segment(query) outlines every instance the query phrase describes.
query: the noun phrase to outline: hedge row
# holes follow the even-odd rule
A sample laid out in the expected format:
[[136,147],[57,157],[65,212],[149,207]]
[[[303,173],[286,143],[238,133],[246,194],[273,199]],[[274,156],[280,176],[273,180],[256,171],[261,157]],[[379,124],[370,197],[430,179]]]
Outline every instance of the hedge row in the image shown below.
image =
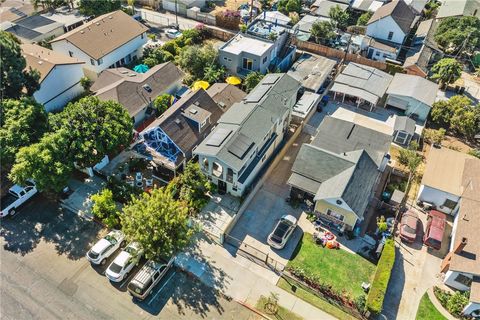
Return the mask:
[[382,310],[383,305],[384,297],[386,293],[391,273],[395,260],[395,247],[393,239],[387,239],[384,246],[382,254],[378,263],[376,271],[373,282],[370,289],[366,302],[366,308],[370,313],[375,314],[379,314]]

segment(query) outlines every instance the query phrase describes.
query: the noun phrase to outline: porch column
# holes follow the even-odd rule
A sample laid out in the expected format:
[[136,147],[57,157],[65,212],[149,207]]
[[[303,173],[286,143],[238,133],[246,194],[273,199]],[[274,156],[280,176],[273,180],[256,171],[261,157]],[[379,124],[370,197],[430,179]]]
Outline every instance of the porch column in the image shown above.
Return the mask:
[[358,109],[361,101],[361,99],[359,98],[357,98],[357,107]]
[[371,113],[374,108],[374,105],[371,103],[370,102],[371,108],[370,106],[370,111]]
[[336,93],[338,92],[334,92],[334,100],[336,100]]
[[347,94],[343,93],[342,103],[344,103],[345,97],[345,95]]

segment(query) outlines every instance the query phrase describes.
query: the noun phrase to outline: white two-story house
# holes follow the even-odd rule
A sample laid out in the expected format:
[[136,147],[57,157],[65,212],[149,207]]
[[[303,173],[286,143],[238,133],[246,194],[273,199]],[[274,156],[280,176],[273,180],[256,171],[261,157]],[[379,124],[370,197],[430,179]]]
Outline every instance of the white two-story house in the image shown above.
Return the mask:
[[83,88],[80,83],[80,80],[83,76],[83,72],[82,67],[85,63],[76,59],[34,44],[21,44],[22,54],[26,61],[26,67],[37,70],[40,74],[40,80],[39,78],[40,87],[33,95],[36,101],[44,105],[46,112],[60,111],[69,101],[79,95],[83,92]]
[[287,74],[267,74],[251,93],[245,97],[242,102],[234,104],[218,121],[218,125],[202,142],[199,146],[194,149],[194,154],[198,156],[199,162],[203,172],[207,175],[210,180],[218,186],[219,192],[223,193],[227,192],[235,196],[242,196],[247,190],[259,172],[281,143],[288,128],[292,110],[298,98],[300,83]]
[[85,62],[84,69],[85,75],[95,80],[98,74],[102,71],[108,68],[119,67],[130,62],[135,58],[141,57],[143,51],[143,47],[147,42],[146,32],[148,28],[122,11],[118,10],[98,17],[76,29],[54,39],[50,42],[53,50]]
[[392,51],[398,53],[398,49],[404,42],[416,20],[416,16],[414,10],[410,7],[402,0],[395,0],[382,6],[376,10],[368,22],[366,31],[366,35],[375,39],[368,52],[368,57],[377,60],[384,60],[384,57],[396,59],[396,54],[392,55]]

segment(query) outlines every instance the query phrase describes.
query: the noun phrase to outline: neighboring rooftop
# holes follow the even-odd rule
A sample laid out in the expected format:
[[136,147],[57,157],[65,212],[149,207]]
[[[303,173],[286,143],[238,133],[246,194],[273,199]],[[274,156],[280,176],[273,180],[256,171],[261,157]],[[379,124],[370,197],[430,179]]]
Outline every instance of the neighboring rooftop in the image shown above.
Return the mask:
[[456,16],[475,16],[480,18],[480,0],[443,0],[441,5],[436,16],[437,19]]
[[238,55],[243,52],[247,52],[253,54],[257,56],[261,56],[270,49],[273,45],[273,43],[269,41],[265,41],[238,33],[236,36],[226,43],[220,49],[226,52],[231,53],[235,55]]
[[207,92],[218,105],[223,108],[227,109],[231,107],[235,103],[240,101],[245,98],[247,94],[243,91],[237,87],[226,83],[216,83],[207,89]]
[[[257,86],[245,97],[243,101],[235,104],[219,119],[218,124],[214,131],[197,147],[196,153],[207,155],[214,156],[225,163],[238,172],[248,160],[244,153],[240,154],[231,151],[231,147],[235,144],[247,145],[251,146],[248,150],[262,145],[266,136],[271,133],[272,127],[279,119],[283,117],[288,107],[286,103],[293,95],[296,95],[300,85],[295,79],[286,74],[267,74]],[[239,138],[243,143],[236,142]]]
[[18,0],[6,0],[1,2],[0,9],[0,22],[13,22],[21,18],[28,16],[34,12],[34,8],[30,1]]
[[330,17],[321,17],[308,14],[304,15],[300,20],[293,28],[294,31],[297,39],[304,41],[308,41],[311,35],[311,31],[312,27],[315,22],[326,21],[330,21]]
[[437,94],[438,88],[438,84],[419,76],[400,73],[396,73],[391,82],[387,90],[387,94],[399,95],[402,96],[411,97],[431,107],[435,101]]
[[446,148],[438,148],[432,147],[428,155],[424,172],[421,184],[458,196],[462,196],[463,187],[462,187],[465,162],[468,159],[474,159],[474,157],[470,155]]
[[385,72],[379,70],[375,68],[356,63],[350,62],[342,72],[337,77],[331,90],[332,91],[354,96],[359,97],[375,105],[377,104],[380,99],[384,96],[389,85],[393,78],[394,77]]
[[311,12],[316,15],[329,18],[329,13],[331,8],[338,6],[339,7],[344,11],[349,7],[349,3],[334,2],[336,1],[326,0],[318,0],[312,5],[311,6]]
[[355,0],[352,4],[352,8],[362,11],[367,11],[374,12],[383,5],[383,1],[371,0]]
[[295,105],[292,112],[292,116],[295,116],[304,119],[310,114],[311,110],[317,106],[320,101],[321,97],[319,94],[308,91],[306,91]]
[[337,62],[332,59],[307,53],[303,53],[288,71],[288,74],[301,83],[304,88],[317,93],[327,78],[331,73]]
[[247,33],[252,35],[266,39],[269,39],[270,34],[273,33],[279,35],[285,32],[289,27],[284,22],[278,20],[273,22],[257,19],[251,23],[248,27]]
[[14,22],[1,22],[1,29],[5,31],[9,32],[19,37],[27,40],[34,41],[39,37],[45,34],[45,36],[51,32],[55,31],[57,29],[61,29],[60,33],[63,33],[63,24],[50,19],[45,17],[41,15],[34,15],[18,19]]
[[391,2],[384,5],[377,9],[368,22],[370,24],[380,20],[386,17],[391,16],[392,18],[397,24],[404,33],[408,34],[415,20],[415,14],[413,10],[402,0],[400,1],[396,0]]
[[368,37],[369,41],[369,47],[372,47],[382,51],[389,52],[395,54],[396,54],[400,51],[400,47],[397,45],[393,43],[376,39]]
[[416,122],[412,119],[406,116],[397,116],[395,119],[394,127],[394,131],[402,131],[408,133],[408,134],[413,136],[415,132],[416,124]]
[[58,9],[54,12],[48,12],[44,14],[42,14],[42,16],[50,19],[60,23],[66,27],[64,28],[67,28],[71,26],[86,20],[88,18],[87,17],[83,15],[77,10]]
[[102,100],[115,100],[124,106],[128,111],[131,116],[134,116],[159,95],[166,92],[168,88],[183,78],[184,73],[170,61],[162,64],[154,66],[145,73],[138,73],[125,68],[121,68],[107,69],[101,72],[98,78],[92,86],[91,91]]
[[275,23],[283,24],[287,24],[291,22],[291,18],[284,14],[278,11],[264,11],[264,12],[260,14],[257,18],[257,19],[261,19],[267,21]]
[[146,32],[148,28],[121,10],[102,15],[69,32],[54,39],[50,42],[55,42],[63,40],[67,40],[94,59],[99,59],[140,35]]
[[392,139],[392,136],[364,126],[329,116],[326,116],[320,125],[314,139],[311,144],[320,148],[339,154],[345,152],[349,152],[357,150],[365,150],[379,167],[384,157],[389,151]]
[[421,14],[423,10],[428,2],[428,0],[404,0],[407,5],[408,5],[416,11],[416,13]]
[[78,64],[83,64],[84,62],[78,60],[78,59],[70,57],[35,44],[21,44],[22,54],[26,61],[27,68],[30,68],[38,70],[40,74],[40,84],[55,66],[59,65]]

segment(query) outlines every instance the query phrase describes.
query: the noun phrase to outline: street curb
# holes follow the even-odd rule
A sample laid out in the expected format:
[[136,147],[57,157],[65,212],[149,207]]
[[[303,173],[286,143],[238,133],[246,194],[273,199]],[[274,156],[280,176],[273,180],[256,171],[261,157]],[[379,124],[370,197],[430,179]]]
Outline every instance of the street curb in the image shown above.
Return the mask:
[[273,320],[272,319],[255,308],[250,306],[250,305],[241,301],[240,301],[233,299],[234,301],[248,309],[264,318],[264,319],[271,320]]

